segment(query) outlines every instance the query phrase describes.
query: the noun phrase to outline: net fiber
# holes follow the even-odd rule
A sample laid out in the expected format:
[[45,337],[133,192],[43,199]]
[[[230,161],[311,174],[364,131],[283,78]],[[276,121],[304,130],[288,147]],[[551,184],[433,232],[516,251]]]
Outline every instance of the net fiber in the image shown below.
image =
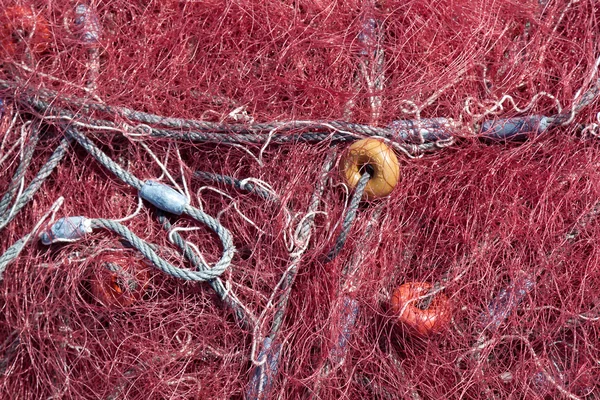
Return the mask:
[[[558,399],[600,399],[600,141],[600,7],[596,0],[412,0],[408,1],[182,0],[0,0],[0,399]],[[351,183],[346,168],[351,145],[365,139],[371,144],[360,147]],[[373,194],[376,181],[394,190],[382,197]]]

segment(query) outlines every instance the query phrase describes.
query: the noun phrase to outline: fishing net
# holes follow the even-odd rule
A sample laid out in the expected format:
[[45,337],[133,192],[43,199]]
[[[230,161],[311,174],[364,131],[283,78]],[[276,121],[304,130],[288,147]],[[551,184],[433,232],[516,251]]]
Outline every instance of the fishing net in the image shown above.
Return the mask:
[[600,231],[599,64],[600,9],[594,0],[236,1],[0,1],[0,391],[6,399],[306,399],[508,399],[600,399],[600,247],[595,243]]

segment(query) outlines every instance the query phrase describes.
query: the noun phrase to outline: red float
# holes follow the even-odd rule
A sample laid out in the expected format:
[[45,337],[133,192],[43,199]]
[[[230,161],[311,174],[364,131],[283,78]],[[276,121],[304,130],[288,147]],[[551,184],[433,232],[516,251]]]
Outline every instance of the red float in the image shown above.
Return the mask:
[[130,306],[141,300],[149,284],[149,275],[148,270],[144,264],[139,259],[125,259],[115,256],[104,257],[94,264],[92,275],[90,280],[91,288],[91,293],[98,302],[106,306],[120,306],[125,307]]
[[30,8],[19,6],[13,6],[5,9],[0,15],[0,51],[6,55],[12,56],[26,52],[37,53],[42,53],[48,49],[52,39],[48,22],[42,15],[34,13]]
[[392,307],[394,311],[399,317],[399,321],[413,329],[423,336],[428,336],[440,332],[446,328],[451,320],[452,308],[448,297],[442,293],[435,293],[431,299],[427,299],[427,294],[431,291],[432,285],[425,282],[410,282],[399,286],[395,291],[392,297]]

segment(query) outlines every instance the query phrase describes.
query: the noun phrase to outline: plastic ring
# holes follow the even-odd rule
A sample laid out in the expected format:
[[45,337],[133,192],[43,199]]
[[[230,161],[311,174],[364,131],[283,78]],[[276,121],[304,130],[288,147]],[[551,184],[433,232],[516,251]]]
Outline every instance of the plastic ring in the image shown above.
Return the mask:
[[368,182],[365,189],[365,195],[367,199],[373,199],[387,196],[394,188],[398,182],[400,175],[398,159],[391,148],[379,140],[373,139],[362,139],[352,144],[344,154],[340,163],[340,170],[348,185],[353,189],[356,187],[362,175],[363,171],[367,171],[371,174],[371,178]]
[[0,15],[0,51],[12,56],[16,55],[19,52],[25,52],[26,49],[34,53],[43,53],[49,46],[52,39],[48,21],[40,15],[35,15],[30,8],[19,6],[14,6],[5,9]]
[[396,289],[392,297],[392,308],[400,322],[410,327],[423,336],[429,336],[443,330],[448,326],[451,319],[452,309],[450,301],[446,295],[442,293],[435,293],[427,307],[423,307],[424,299],[417,299],[426,295],[431,289],[432,285],[425,282],[412,282],[403,284]]

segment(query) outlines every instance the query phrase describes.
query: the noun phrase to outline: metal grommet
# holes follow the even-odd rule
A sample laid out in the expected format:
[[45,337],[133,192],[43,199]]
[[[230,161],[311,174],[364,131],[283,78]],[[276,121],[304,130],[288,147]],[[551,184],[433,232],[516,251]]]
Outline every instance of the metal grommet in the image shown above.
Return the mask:
[[398,160],[392,149],[380,140],[372,139],[362,139],[352,144],[343,155],[340,164],[341,173],[350,187],[355,188],[364,172],[369,172],[371,177],[365,189],[365,194],[367,199],[373,199],[387,196],[393,189],[399,181],[400,173]]

